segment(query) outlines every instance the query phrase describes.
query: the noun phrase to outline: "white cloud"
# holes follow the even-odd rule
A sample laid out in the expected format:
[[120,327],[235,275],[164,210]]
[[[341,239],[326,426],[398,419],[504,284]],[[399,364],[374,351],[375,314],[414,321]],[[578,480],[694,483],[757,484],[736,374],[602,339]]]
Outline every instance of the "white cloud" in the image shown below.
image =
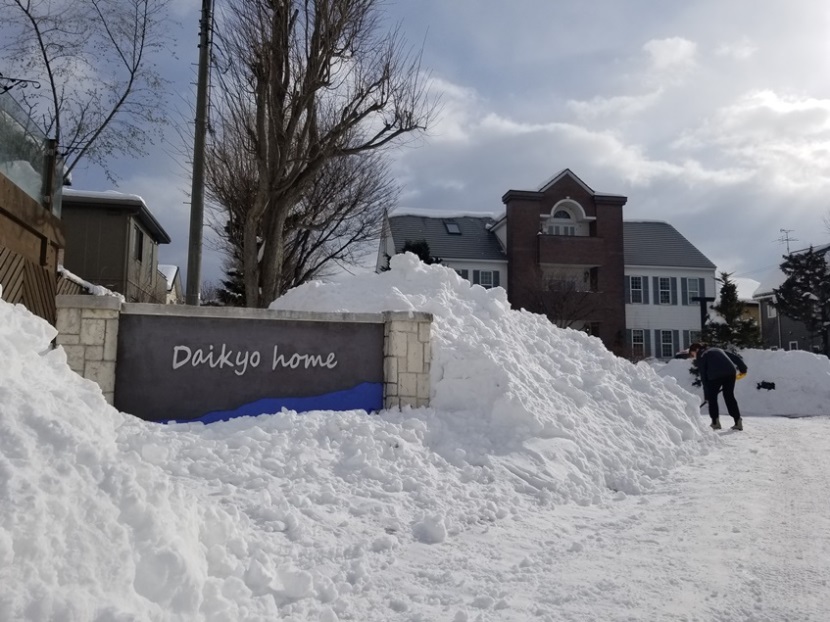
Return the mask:
[[636,115],[654,107],[659,101],[664,91],[661,87],[651,92],[640,95],[624,96],[613,96],[609,97],[597,96],[587,101],[568,100],[567,107],[581,118],[585,119],[611,115],[624,116]]
[[739,41],[721,44],[715,51],[715,55],[733,58],[737,60],[746,60],[752,57],[758,51],[758,47],[753,44],[747,39],[743,39]]
[[672,38],[650,40],[642,48],[651,55],[652,65],[658,71],[688,67],[694,65],[697,52],[697,44],[683,37],[670,37]]

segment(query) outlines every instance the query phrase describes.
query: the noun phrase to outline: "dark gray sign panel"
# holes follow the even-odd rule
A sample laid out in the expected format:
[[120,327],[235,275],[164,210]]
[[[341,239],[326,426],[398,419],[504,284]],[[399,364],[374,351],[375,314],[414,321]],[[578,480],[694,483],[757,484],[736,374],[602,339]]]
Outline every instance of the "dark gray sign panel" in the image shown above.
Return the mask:
[[115,394],[115,408],[151,421],[202,421],[206,423],[242,416],[279,412],[283,407],[300,412],[314,410],[381,410],[383,401],[383,323],[335,322],[129,314],[120,317]]

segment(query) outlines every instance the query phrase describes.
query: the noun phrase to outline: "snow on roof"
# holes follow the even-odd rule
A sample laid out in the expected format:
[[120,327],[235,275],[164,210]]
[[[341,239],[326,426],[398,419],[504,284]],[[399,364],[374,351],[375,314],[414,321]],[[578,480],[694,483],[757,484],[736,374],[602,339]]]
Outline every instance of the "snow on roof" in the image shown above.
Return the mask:
[[388,216],[409,216],[444,219],[463,218],[488,218],[497,220],[504,215],[504,210],[494,211],[495,212],[479,211],[450,210],[415,208],[398,208],[391,209]]
[[167,287],[167,291],[171,291],[173,287],[175,278],[178,273],[179,269],[177,265],[163,264],[158,264],[158,270],[164,277],[166,281]]
[[142,197],[138,195],[123,193],[112,190],[102,191],[81,190],[65,187],[62,190],[62,196],[81,199],[105,201],[132,202],[139,202],[146,207],[146,203]]
[[758,289],[760,282],[756,280],[748,278],[730,278],[735,283],[739,300],[746,301],[752,300],[754,293]]

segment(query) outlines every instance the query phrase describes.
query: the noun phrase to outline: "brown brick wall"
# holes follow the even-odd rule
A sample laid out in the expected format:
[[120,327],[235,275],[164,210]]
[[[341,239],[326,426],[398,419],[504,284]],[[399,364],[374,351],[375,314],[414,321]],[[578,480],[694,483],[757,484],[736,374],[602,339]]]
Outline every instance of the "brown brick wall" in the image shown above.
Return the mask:
[[[540,264],[551,264],[597,266],[597,292],[592,314],[584,320],[599,323],[599,337],[611,351],[622,355],[625,344],[623,213],[624,197],[598,196],[588,191],[574,178],[566,176],[544,192],[508,191],[504,196],[507,218],[508,298],[513,308],[523,308],[535,312],[542,312],[540,300],[542,283]],[[540,235],[540,217],[548,215],[556,203],[568,197],[580,204],[588,217],[595,217],[590,237],[572,237]]]

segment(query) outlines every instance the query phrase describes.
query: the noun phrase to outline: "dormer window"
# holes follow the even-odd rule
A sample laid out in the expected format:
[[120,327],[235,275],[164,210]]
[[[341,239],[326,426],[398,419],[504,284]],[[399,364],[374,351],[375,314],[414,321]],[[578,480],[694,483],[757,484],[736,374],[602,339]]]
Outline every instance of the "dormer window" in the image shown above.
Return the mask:
[[461,235],[461,231],[459,226],[456,222],[450,221],[444,221],[445,226],[448,234],[455,235]]

